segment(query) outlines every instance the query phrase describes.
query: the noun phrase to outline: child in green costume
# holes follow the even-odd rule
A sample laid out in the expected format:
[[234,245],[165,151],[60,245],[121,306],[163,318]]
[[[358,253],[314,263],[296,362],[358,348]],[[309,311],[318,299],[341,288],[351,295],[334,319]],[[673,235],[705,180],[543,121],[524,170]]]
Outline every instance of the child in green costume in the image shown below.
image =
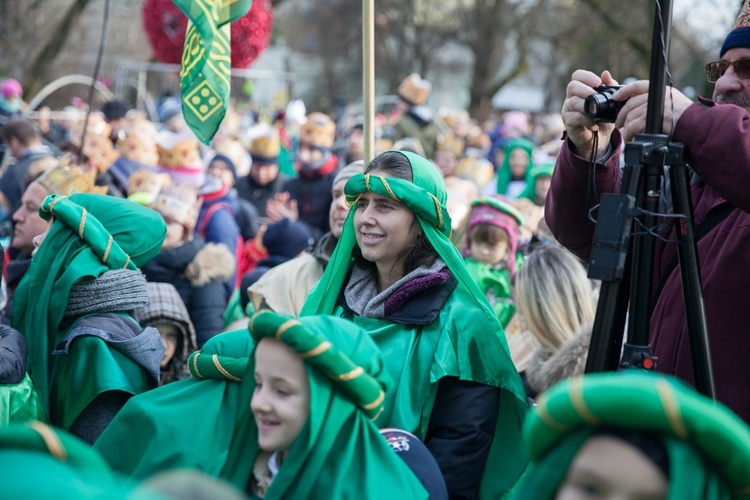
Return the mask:
[[538,401],[538,405],[524,424],[524,437],[533,461],[531,471],[517,487],[515,499],[641,498],[678,500],[737,500],[750,498],[750,429],[740,418],[723,405],[698,394],[690,387],[675,378],[636,371],[622,373],[593,374],[564,381],[547,391]]
[[503,327],[507,326],[516,309],[511,298],[511,279],[522,260],[522,255],[518,250],[518,231],[524,220],[520,213],[512,206],[493,197],[486,197],[473,201],[467,232],[467,245],[464,258],[467,269],[472,278],[486,296]]
[[238,488],[247,490],[255,498],[380,498],[388,496],[402,498],[427,498],[427,493],[409,468],[391,449],[373,422],[382,414],[386,391],[392,384],[377,348],[364,332],[345,320],[321,316],[297,320],[268,311],[255,314],[248,326],[256,346],[244,379],[240,407],[246,411],[238,420],[222,475]]

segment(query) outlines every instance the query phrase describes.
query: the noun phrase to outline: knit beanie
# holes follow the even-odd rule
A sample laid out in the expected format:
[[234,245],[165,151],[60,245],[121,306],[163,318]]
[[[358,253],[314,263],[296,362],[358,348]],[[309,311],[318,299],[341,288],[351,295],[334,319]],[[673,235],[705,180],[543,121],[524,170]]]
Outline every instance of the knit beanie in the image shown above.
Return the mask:
[[392,428],[384,428],[379,431],[395,453],[406,463],[428,492],[431,500],[449,499],[446,485],[443,476],[435,459],[425,445],[414,435],[404,430]]
[[723,57],[728,50],[735,48],[745,48],[750,47],[750,0],[746,0],[735,22],[732,30],[725,39],[720,51],[720,57]]
[[314,239],[312,234],[308,228],[303,223],[289,220],[285,218],[268,226],[266,231],[263,236],[263,244],[266,248],[269,256],[279,256],[291,258],[294,257],[314,244]]
[[224,163],[229,169],[232,173],[235,182],[237,182],[238,178],[237,170],[235,165],[233,161],[227,156],[223,154],[217,154],[212,158],[211,163],[215,161],[220,161]]
[[22,96],[23,94],[23,90],[21,84],[16,80],[12,78],[7,78],[9,79],[4,80],[0,87],[0,91],[4,98],[8,98],[13,95]]
[[511,205],[493,197],[486,197],[474,201],[472,204],[467,234],[467,248],[468,248],[472,229],[478,224],[482,223],[492,225],[501,228],[507,233],[509,238],[508,247],[508,262],[511,275],[515,273],[515,256],[518,246],[518,236],[519,226],[523,224],[524,220],[520,213]]

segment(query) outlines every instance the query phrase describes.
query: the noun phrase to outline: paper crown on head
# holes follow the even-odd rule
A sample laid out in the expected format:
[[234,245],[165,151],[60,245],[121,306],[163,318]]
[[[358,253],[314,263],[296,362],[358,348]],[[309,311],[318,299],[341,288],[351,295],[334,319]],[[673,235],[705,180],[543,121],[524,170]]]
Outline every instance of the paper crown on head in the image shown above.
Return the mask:
[[158,173],[145,169],[139,169],[130,176],[128,186],[128,199],[133,202],[148,206],[154,203],[158,195],[164,188],[168,187],[172,184],[170,176],[164,173]]
[[279,133],[276,129],[270,127],[260,135],[254,137],[250,146],[250,154],[254,161],[270,163],[275,163],[278,159],[281,146]]
[[194,187],[187,185],[173,185],[163,188],[157,195],[155,200],[149,207],[160,213],[164,218],[178,223],[186,227],[191,232],[195,227],[201,203],[197,195],[197,191]]
[[731,49],[741,47],[750,47],[750,0],[745,0],[745,1],[739,14],[735,21],[732,31],[726,37],[720,51],[720,57],[723,57],[726,52]]
[[159,156],[155,140],[157,133],[155,126],[149,121],[140,117],[133,117],[124,129],[116,144],[116,148],[120,156],[146,165],[155,166],[158,162]]
[[488,149],[492,146],[492,142],[488,134],[483,131],[480,126],[472,127],[467,136],[466,143],[467,141],[467,147],[482,149]]
[[79,167],[57,166],[46,171],[38,178],[33,182],[41,187],[49,194],[60,194],[68,196],[77,193],[85,193],[106,194],[107,190],[106,186],[95,186],[96,172],[89,170],[85,170]]
[[203,170],[199,143],[195,138],[189,137],[184,134],[176,133],[168,131],[162,131],[156,137],[156,142],[159,166],[168,169],[178,169]]
[[111,166],[118,158],[119,154],[113,145],[108,135],[92,133],[87,132],[82,152],[88,160],[90,165],[95,168],[99,173],[107,172]]
[[326,114],[318,112],[313,112],[307,116],[307,122],[301,126],[300,131],[299,142],[303,142],[318,148],[327,149],[332,149],[334,142],[336,126],[332,119]]
[[421,78],[419,74],[413,73],[403,79],[398,88],[397,92],[399,96],[410,104],[415,105],[424,105],[429,97],[432,88],[430,82]]
[[464,141],[452,134],[441,134],[438,138],[436,148],[437,151],[445,151],[454,153],[458,157],[463,156],[464,150]]

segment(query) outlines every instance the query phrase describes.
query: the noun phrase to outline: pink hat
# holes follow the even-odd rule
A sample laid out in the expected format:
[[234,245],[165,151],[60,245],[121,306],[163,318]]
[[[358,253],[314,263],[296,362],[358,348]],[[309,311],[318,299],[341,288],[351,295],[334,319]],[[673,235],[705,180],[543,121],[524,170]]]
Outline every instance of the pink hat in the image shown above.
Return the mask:
[[515,271],[516,254],[518,247],[518,236],[519,226],[524,223],[523,217],[514,207],[493,197],[485,197],[472,202],[472,207],[469,219],[467,234],[467,249],[470,242],[470,234],[474,226],[481,223],[492,225],[502,229],[509,235],[508,256],[508,266],[512,277]]
[[2,93],[3,97],[7,98],[13,95],[16,95],[20,97],[23,95],[23,90],[21,85],[16,79],[10,78],[3,81],[2,86],[0,86],[0,92]]

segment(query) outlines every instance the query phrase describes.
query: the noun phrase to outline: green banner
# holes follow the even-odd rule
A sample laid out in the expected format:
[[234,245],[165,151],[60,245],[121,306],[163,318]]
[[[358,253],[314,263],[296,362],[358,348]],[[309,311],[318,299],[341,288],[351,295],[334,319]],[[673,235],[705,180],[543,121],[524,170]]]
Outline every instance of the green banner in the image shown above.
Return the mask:
[[204,144],[209,144],[225,115],[228,105],[230,90],[231,55],[230,32],[230,23],[248,12],[251,6],[251,0],[172,0],[189,19],[181,65],[180,82],[183,115],[189,127]]

